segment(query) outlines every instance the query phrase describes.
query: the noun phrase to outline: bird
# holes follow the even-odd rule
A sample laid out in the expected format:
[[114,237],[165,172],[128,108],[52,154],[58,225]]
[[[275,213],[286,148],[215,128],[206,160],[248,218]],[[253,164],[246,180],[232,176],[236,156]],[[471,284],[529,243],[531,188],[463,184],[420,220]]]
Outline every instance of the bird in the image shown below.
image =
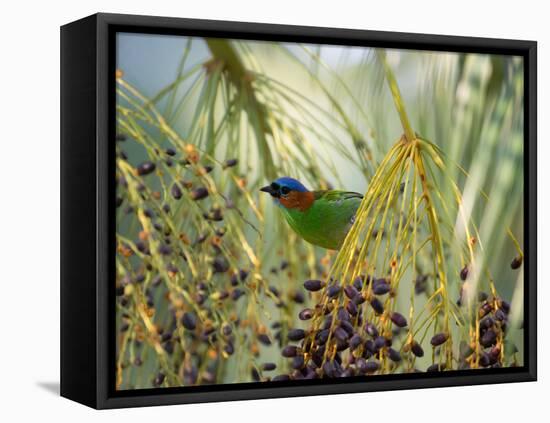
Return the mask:
[[275,180],[270,184],[260,189],[260,191],[270,194],[274,202],[282,212],[289,226],[302,238],[309,243],[330,250],[339,250],[349,230],[354,222],[356,213],[364,195],[355,192],[338,190],[324,190],[310,191],[299,181],[293,178],[285,176]]

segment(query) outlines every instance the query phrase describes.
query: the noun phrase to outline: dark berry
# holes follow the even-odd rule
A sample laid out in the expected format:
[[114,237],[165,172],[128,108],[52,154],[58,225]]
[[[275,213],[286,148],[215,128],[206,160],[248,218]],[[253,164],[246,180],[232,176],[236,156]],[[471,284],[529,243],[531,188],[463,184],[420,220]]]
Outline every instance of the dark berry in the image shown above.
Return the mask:
[[148,161],[141,163],[137,168],[137,174],[141,176],[147,175],[151,173],[155,170],[156,166],[155,164],[149,161]]
[[182,195],[182,193],[181,189],[177,183],[174,183],[171,188],[171,194],[173,198],[177,200],[181,199]]
[[267,362],[269,363],[265,363],[261,366],[263,371],[271,371],[276,369],[276,365],[275,363]]
[[191,191],[191,198],[196,201],[203,199],[207,197],[208,197],[209,193],[206,187],[200,187]]
[[523,260],[523,256],[518,256],[514,258],[511,263],[511,268],[514,269],[514,270],[519,268],[522,264]]
[[223,166],[225,168],[233,167],[237,165],[238,163],[238,159],[234,158],[236,159],[228,159],[224,161]]
[[289,329],[287,336],[289,340],[294,341],[298,341],[302,339],[306,336],[306,332],[302,329],[291,329],[290,331]]
[[388,351],[388,357],[394,362],[400,362],[402,358],[401,359],[401,354],[396,350],[392,348],[389,348]]
[[484,347],[489,347],[495,344],[497,340],[497,336],[494,330],[490,329],[489,329],[481,336],[480,340],[480,344]]
[[322,281],[318,280],[306,280],[308,281],[304,282],[304,288],[309,291],[316,292],[314,291],[319,291],[324,285],[324,283]]
[[432,346],[436,347],[437,346],[441,345],[446,342],[448,338],[448,334],[446,333],[438,333],[432,337],[430,342]]
[[397,326],[402,328],[407,326],[407,321],[405,317],[401,314],[397,312],[393,312],[390,317],[392,322]]
[[283,357],[291,358],[296,356],[298,352],[298,347],[291,345],[287,345],[289,346],[284,347],[281,353]]
[[311,309],[305,309],[301,311],[300,311],[298,316],[300,320],[307,320],[311,319],[314,315],[314,311]]
[[381,301],[377,298],[373,298],[370,302],[371,307],[372,307],[376,314],[382,314],[384,311],[384,307]]
[[460,273],[460,277],[462,281],[465,281],[467,279],[469,271],[468,266],[464,266],[461,270]]
[[333,284],[328,287],[326,291],[327,295],[329,298],[333,298],[339,295],[341,291],[341,287],[339,285]]
[[196,327],[197,323],[197,319],[196,315],[192,312],[185,312],[181,318],[181,322],[184,327],[185,328],[189,330],[194,330]]
[[413,340],[411,344],[411,350],[414,355],[419,358],[424,356],[424,351],[422,347],[418,342]]

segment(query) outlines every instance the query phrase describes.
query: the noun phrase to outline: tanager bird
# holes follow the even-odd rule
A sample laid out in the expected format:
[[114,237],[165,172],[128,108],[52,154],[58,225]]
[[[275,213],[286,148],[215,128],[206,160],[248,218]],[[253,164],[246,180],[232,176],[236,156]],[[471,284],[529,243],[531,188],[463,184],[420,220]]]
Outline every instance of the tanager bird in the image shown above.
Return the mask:
[[328,190],[310,191],[298,180],[288,177],[280,177],[260,190],[270,194],[273,198],[274,202],[282,212],[286,220],[293,230],[307,242],[331,250],[338,250],[341,246],[354,221],[356,212],[364,195],[354,192],[335,190]]

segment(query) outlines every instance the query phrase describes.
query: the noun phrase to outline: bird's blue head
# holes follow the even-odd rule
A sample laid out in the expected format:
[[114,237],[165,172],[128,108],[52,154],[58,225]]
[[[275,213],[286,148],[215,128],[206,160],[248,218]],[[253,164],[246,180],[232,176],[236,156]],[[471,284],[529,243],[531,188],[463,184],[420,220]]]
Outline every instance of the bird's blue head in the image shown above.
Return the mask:
[[280,177],[274,181],[269,185],[260,189],[262,190],[260,191],[269,193],[272,197],[277,198],[285,197],[292,192],[297,192],[302,193],[309,192],[308,190],[302,183],[295,179],[290,177]]
[[268,193],[272,196],[274,201],[277,205],[286,209],[296,209],[302,212],[306,211],[314,203],[314,194],[310,191],[301,183],[297,180],[289,177],[281,177],[272,182],[271,184],[265,187],[261,188],[261,191]]

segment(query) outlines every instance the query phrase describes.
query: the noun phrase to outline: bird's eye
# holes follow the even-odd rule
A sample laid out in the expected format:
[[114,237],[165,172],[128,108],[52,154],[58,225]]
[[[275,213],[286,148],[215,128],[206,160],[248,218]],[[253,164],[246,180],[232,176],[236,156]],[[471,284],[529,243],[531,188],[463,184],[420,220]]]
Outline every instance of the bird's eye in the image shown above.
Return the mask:
[[288,187],[284,186],[282,187],[281,188],[281,192],[283,195],[287,195],[290,191],[290,189]]
[[271,182],[271,187],[274,191],[278,191],[279,189],[279,185],[277,183],[273,182],[272,184]]

